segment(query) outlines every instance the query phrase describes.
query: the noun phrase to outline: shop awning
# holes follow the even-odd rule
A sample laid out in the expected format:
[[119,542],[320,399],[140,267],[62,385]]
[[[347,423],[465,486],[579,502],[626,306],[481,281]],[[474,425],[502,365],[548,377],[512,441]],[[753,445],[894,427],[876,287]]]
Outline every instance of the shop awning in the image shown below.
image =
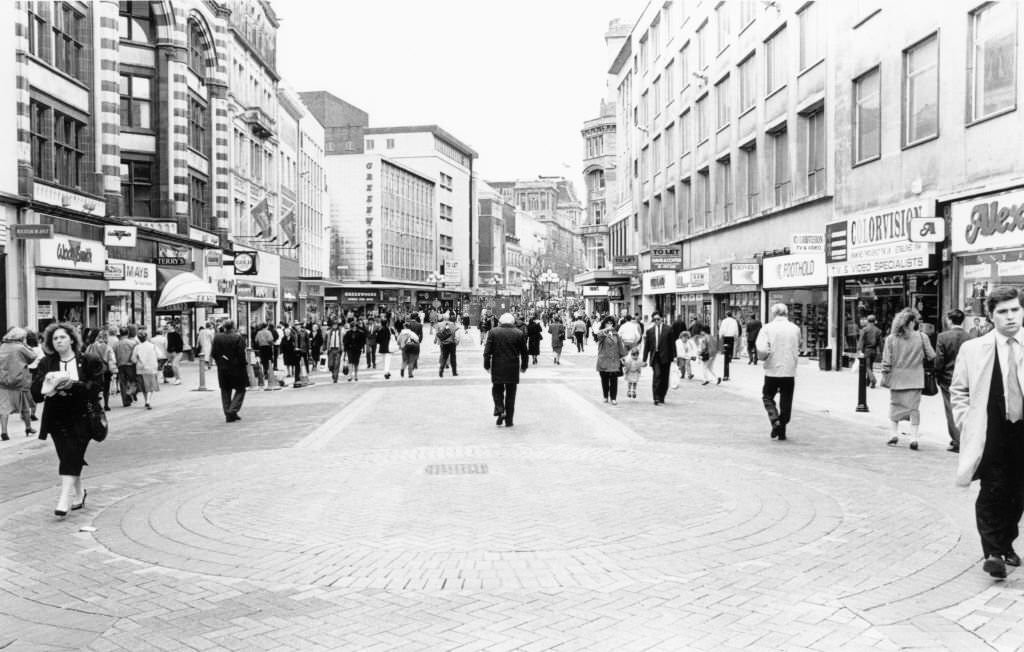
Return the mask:
[[156,309],[162,309],[170,306],[183,305],[215,306],[216,302],[217,291],[213,286],[191,272],[182,272],[169,279],[165,284],[157,304]]

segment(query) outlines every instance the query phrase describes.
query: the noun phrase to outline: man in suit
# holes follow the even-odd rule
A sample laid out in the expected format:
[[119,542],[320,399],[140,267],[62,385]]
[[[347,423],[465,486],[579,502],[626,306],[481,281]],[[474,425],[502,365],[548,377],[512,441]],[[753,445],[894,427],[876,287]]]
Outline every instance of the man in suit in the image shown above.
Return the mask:
[[211,357],[217,366],[218,382],[220,387],[223,410],[228,423],[241,420],[238,414],[242,406],[248,384],[248,376],[245,344],[241,335],[235,332],[235,326],[233,321],[228,320],[223,323],[222,330],[214,336],[211,352]]
[[512,427],[514,423],[516,393],[520,373],[527,371],[529,360],[526,338],[523,333],[515,324],[515,317],[510,313],[504,313],[499,319],[498,326],[489,333],[484,348],[484,368],[491,373],[494,414],[498,426]]
[[652,315],[652,325],[647,331],[644,337],[644,361],[648,363],[652,370],[652,391],[655,405],[662,405],[669,386],[669,377],[671,365],[675,358],[675,346],[672,337],[672,329],[663,323],[662,315],[655,311]]
[[1020,566],[1020,559],[1012,545],[1018,534],[1018,523],[1024,511],[1024,369],[1024,333],[1021,328],[1024,311],[1021,292],[1015,287],[998,287],[986,296],[986,304],[995,328],[984,336],[968,340],[961,345],[950,386],[950,395],[955,423],[960,431],[960,450],[957,472],[957,485],[968,486],[974,480],[980,480],[981,485],[975,505],[976,521],[984,555],[983,570],[996,579],[1006,578],[1006,566]]
[[951,442],[947,450],[955,453],[959,452],[960,433],[955,424],[953,416],[949,389],[956,360],[961,346],[970,336],[963,327],[965,316],[961,310],[953,309],[946,314],[949,325],[949,329],[939,334],[937,338],[936,349],[936,357],[933,362],[934,375],[943,398],[948,432]]

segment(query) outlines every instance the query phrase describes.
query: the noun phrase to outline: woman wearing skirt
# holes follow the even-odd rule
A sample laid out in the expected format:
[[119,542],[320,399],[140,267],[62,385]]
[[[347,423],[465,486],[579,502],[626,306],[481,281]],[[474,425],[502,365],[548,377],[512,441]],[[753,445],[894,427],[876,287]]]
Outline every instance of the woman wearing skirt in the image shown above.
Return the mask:
[[924,363],[933,359],[936,355],[927,336],[918,331],[920,319],[919,313],[911,308],[904,308],[893,320],[890,334],[885,340],[882,363],[882,385],[890,389],[890,424],[891,436],[887,444],[895,447],[899,442],[899,423],[905,420],[910,422],[910,450],[918,450],[918,432],[920,421],[919,407],[924,383]]

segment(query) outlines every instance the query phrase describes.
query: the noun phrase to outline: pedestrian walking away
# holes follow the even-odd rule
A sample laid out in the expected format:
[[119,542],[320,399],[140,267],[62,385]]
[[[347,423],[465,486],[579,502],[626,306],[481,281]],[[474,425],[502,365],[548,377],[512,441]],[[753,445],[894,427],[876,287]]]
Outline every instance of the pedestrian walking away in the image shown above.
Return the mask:
[[882,385],[890,390],[890,428],[891,436],[887,443],[892,447],[898,444],[900,422],[906,420],[910,422],[910,449],[919,450],[918,433],[920,421],[919,407],[924,383],[924,362],[934,360],[935,353],[928,338],[918,330],[920,315],[914,308],[905,308],[893,318],[890,335],[885,338],[882,362]]
[[990,291],[986,299],[987,310],[995,327],[983,336],[963,342],[954,369],[950,390],[954,421],[960,432],[960,450],[956,475],[957,485],[966,486],[979,479],[980,485],[975,504],[976,524],[984,557],[981,569],[996,579],[1006,578],[1007,566],[1020,566],[1020,559],[1013,547],[1024,506],[1024,357],[1024,334],[1020,331],[1024,310],[1020,291],[1015,287],[998,287]]
[[960,445],[960,432],[956,425],[953,413],[950,392],[950,385],[956,361],[962,344],[970,338],[969,334],[963,327],[965,316],[961,310],[953,309],[947,313],[946,317],[949,328],[938,335],[936,345],[936,356],[933,362],[934,375],[943,400],[948,434],[951,441],[946,451],[958,453]]
[[[103,405],[105,411],[110,411],[109,401],[111,381],[114,375],[117,371],[117,364],[113,349],[109,344],[110,337],[117,337],[114,331],[107,331],[101,330],[96,333],[94,342],[90,343],[85,352],[97,357],[105,362],[107,366],[103,376],[102,387]],[[28,398],[31,402],[31,395],[29,391]]]
[[550,341],[553,354],[553,361],[555,365],[560,365],[560,360],[566,334],[566,330],[561,318],[556,315],[548,327],[548,332],[550,336]]
[[644,361],[648,363],[652,369],[652,390],[654,405],[663,405],[668,388],[672,361],[675,359],[675,347],[670,327],[662,323],[662,316],[658,311],[652,314],[653,325],[647,330],[644,339]]
[[443,377],[445,368],[450,364],[452,371],[452,376],[458,376],[456,351],[458,343],[457,325],[446,316],[436,327],[435,336],[435,343],[439,345],[440,349],[439,370],[439,377]]
[[178,326],[172,324],[168,329],[166,334],[167,340],[168,363],[170,364],[173,374],[172,383],[176,385],[181,384],[180,371],[180,363],[184,350],[184,341]]
[[733,316],[732,311],[727,311],[725,316],[719,325],[719,335],[721,342],[721,351],[723,355],[723,371],[722,380],[726,381],[730,381],[730,366],[734,353],[736,341],[740,334],[740,327],[738,322]]
[[128,408],[137,398],[137,383],[135,365],[132,361],[132,353],[137,342],[132,338],[130,328],[122,327],[119,331],[119,339],[113,346],[117,368],[118,386],[123,406]]
[[365,357],[368,370],[371,368],[376,369],[377,365],[377,342],[378,334],[381,328],[380,324],[377,319],[371,318],[366,322],[365,337]]
[[235,330],[234,321],[228,320],[223,323],[220,333],[215,336],[211,350],[211,356],[217,366],[218,381],[221,393],[222,406],[226,421],[230,423],[241,420],[239,413],[243,404],[248,383],[246,348],[243,338]]
[[875,315],[870,314],[861,320],[862,327],[859,333],[857,349],[861,354],[860,363],[864,365],[866,380],[870,388],[876,388],[877,381],[874,372],[874,363],[878,361],[880,351],[882,347],[884,337],[881,330],[877,327]]
[[35,355],[25,342],[27,333],[25,329],[13,326],[4,336],[0,348],[0,440],[9,441],[8,427],[9,415],[19,414],[24,422],[26,436],[36,433],[31,424],[32,409],[30,396],[32,379],[32,373],[29,367],[35,360]]
[[532,364],[537,365],[540,352],[540,345],[543,335],[543,327],[539,318],[535,315],[528,320],[526,332],[527,336],[528,353],[531,357]]
[[577,348],[577,352],[583,352],[585,347],[584,340],[588,327],[586,322],[580,315],[573,323],[572,327],[574,340]]
[[273,357],[274,338],[272,333],[268,324],[262,324],[255,335],[254,342],[264,378],[267,384],[265,389],[269,390],[276,385],[277,380],[271,372]]
[[144,399],[146,409],[152,409],[151,404],[152,396],[158,389],[158,370],[159,366],[156,347],[149,341],[148,334],[144,329],[137,333],[139,344],[135,346],[131,358],[136,367],[136,374]]
[[413,379],[420,351],[420,339],[412,327],[417,324],[414,319],[410,318],[405,324],[403,328],[397,337],[397,344],[402,356],[402,362],[400,370],[400,375],[404,377],[408,369],[408,378]]
[[[770,437],[779,441],[787,440],[787,429],[791,416],[800,339],[800,328],[789,321],[787,304],[777,303],[772,306],[770,311],[771,321],[760,330],[756,344],[758,358],[764,362],[764,382],[762,388],[762,400],[771,425]],[[778,405],[774,398],[779,395]]]
[[758,361],[756,347],[757,338],[763,325],[761,321],[756,316],[752,316],[745,324],[745,328],[747,344],[748,365],[756,365]]
[[697,355],[701,363],[702,381],[702,385],[708,385],[713,379],[716,384],[720,384],[722,379],[717,374],[714,370],[714,366],[719,350],[719,345],[718,341],[710,332],[709,326],[699,326],[695,346],[697,350]]
[[497,426],[513,427],[514,422],[517,388],[521,374],[527,371],[529,364],[529,356],[525,337],[521,330],[515,327],[515,317],[510,313],[504,313],[499,319],[499,324],[488,336],[484,349],[484,369],[491,373],[493,407]]
[[319,323],[315,322],[309,327],[310,337],[310,360],[313,370],[320,371],[320,363],[321,353],[323,349],[324,341],[324,333]]
[[106,363],[97,357],[83,352],[79,333],[68,323],[53,323],[43,333],[43,348],[45,355],[34,372],[31,389],[34,400],[44,403],[39,439],[51,438],[58,456],[61,489],[54,513],[59,518],[63,518],[70,512],[84,507],[87,493],[82,484],[82,470],[87,464],[84,458],[91,436],[88,425],[88,412],[99,409],[99,400]]

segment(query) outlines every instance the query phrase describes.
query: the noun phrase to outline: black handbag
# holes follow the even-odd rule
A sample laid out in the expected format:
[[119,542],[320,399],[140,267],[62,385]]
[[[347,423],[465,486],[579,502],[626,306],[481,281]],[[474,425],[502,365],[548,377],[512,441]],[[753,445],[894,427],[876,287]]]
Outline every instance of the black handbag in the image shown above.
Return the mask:
[[[927,396],[934,396],[939,392],[933,368],[931,368],[930,363],[926,361],[924,368],[924,383],[922,391],[922,395]],[[923,334],[920,334],[922,338],[927,337]],[[922,340],[922,346],[924,346],[924,342]]]
[[106,439],[108,432],[108,422],[105,412],[98,402],[91,401],[87,403],[85,419],[86,428],[90,438],[95,441],[101,442]]

